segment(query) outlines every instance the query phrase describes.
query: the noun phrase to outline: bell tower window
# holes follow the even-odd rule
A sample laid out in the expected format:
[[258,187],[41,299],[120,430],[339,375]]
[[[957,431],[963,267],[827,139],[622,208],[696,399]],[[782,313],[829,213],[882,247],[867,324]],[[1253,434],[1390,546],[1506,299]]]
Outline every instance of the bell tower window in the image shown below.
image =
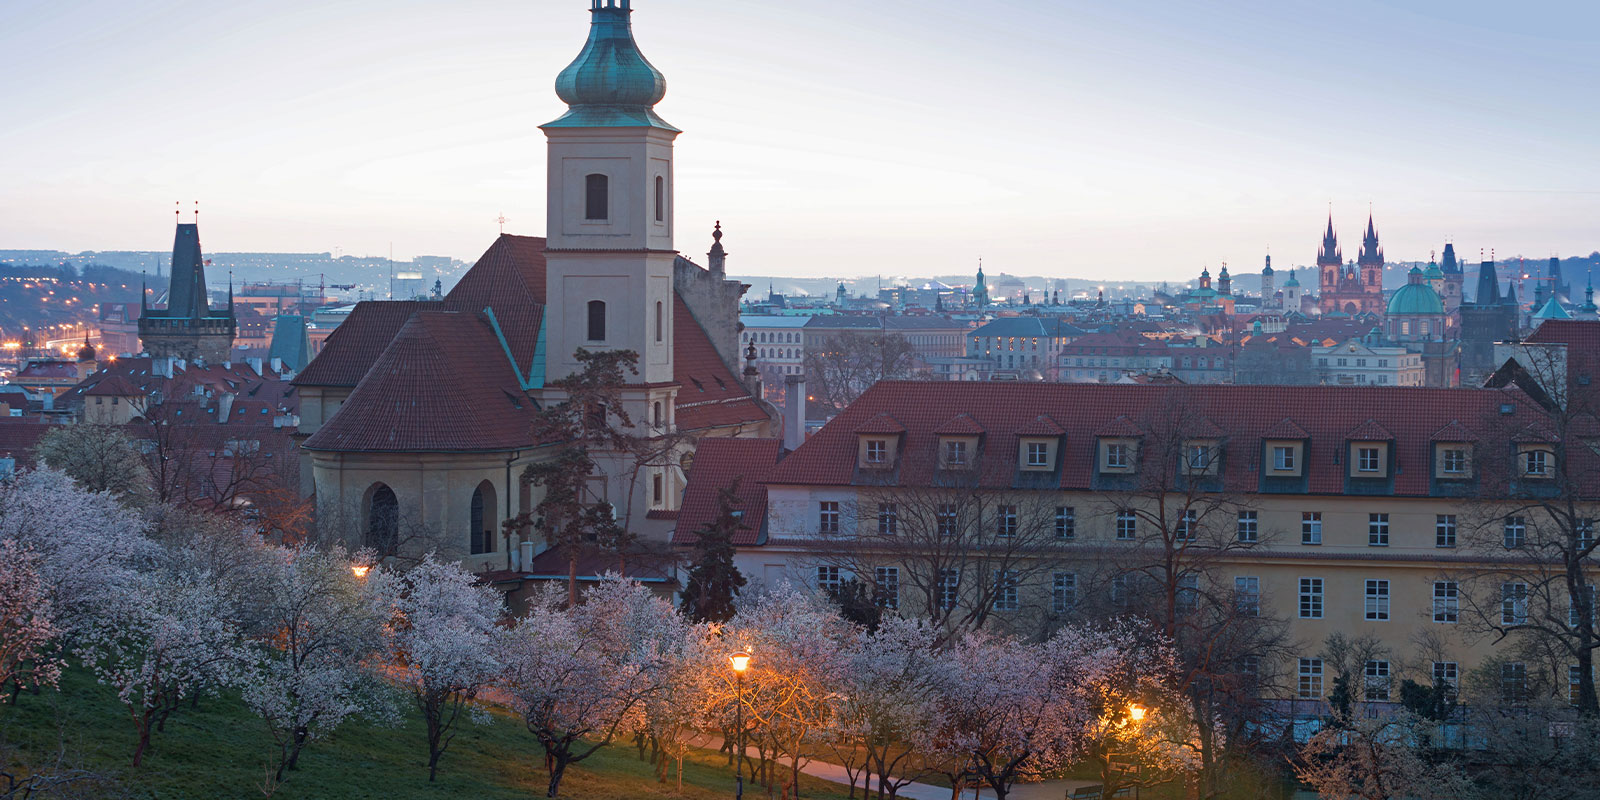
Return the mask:
[[665,217],[665,181],[663,176],[656,176],[654,185],[655,191],[654,217],[656,222],[663,222]]
[[664,330],[663,315],[663,305],[661,301],[656,301],[655,306],[654,331],[655,340],[658,344],[663,341]]
[[605,174],[593,173],[587,175],[585,179],[585,191],[586,219],[603,221],[609,219],[608,211],[609,207],[608,194],[608,178]]
[[604,301],[592,300],[587,303],[587,340],[593,342],[603,342],[606,337],[606,305]]

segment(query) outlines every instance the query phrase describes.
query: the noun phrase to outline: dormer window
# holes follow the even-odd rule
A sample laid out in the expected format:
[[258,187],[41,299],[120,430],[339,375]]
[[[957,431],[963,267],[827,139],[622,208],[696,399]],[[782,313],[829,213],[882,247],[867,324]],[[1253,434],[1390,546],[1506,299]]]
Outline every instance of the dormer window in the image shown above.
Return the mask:
[[1131,465],[1131,458],[1130,447],[1123,443],[1108,443],[1105,447],[1105,466],[1110,469],[1128,469]]
[[1365,473],[1377,473],[1380,468],[1380,449],[1376,447],[1357,447],[1357,471]]
[[864,459],[867,464],[881,465],[887,462],[887,442],[880,439],[868,439],[865,444],[865,454]]
[[1296,449],[1288,445],[1277,445],[1272,448],[1273,455],[1272,460],[1274,470],[1284,472],[1296,471]]
[[1027,442],[1026,447],[1026,464],[1030,467],[1047,467],[1049,463],[1049,445],[1045,442]]
[[1542,449],[1529,449],[1524,451],[1522,460],[1523,474],[1528,477],[1535,478],[1544,478],[1549,477],[1549,451]]
[[948,439],[943,444],[943,465],[948,468],[955,467],[966,467],[968,463],[968,444],[965,440],[957,439]]
[[1217,442],[1209,440],[1199,440],[1185,443],[1184,448],[1184,468],[1186,473],[1194,475],[1210,475],[1215,474],[1220,454],[1220,450]]

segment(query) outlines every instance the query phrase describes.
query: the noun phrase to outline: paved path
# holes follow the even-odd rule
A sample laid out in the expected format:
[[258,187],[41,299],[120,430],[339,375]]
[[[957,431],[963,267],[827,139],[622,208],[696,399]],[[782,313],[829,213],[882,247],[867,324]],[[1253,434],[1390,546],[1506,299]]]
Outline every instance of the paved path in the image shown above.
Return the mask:
[[[1062,800],[1070,790],[1084,786],[1095,785],[1095,781],[1073,780],[1054,780],[1045,782],[1016,784],[1008,795],[1008,800]],[[914,782],[899,789],[898,797],[908,800],[951,800],[951,790],[944,786]],[[810,760],[801,765],[801,772],[810,776],[846,785],[850,783],[847,772],[842,766],[817,760]],[[699,736],[693,740],[693,745],[716,751],[722,747],[722,738],[714,736]],[[962,800],[981,798],[994,799],[994,793],[986,789],[976,792],[970,789],[961,793]],[[753,759],[757,757],[757,749],[747,746],[747,754]],[[789,760],[783,759],[779,762],[786,765]],[[863,778],[858,774],[858,787]],[[751,785],[747,780],[747,793]]]

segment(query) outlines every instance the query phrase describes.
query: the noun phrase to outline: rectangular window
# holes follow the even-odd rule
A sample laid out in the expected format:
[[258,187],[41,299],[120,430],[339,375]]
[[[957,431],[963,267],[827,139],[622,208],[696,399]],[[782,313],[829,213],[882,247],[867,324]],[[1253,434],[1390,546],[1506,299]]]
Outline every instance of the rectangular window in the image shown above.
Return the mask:
[[1114,605],[1123,606],[1130,601],[1131,576],[1127,574],[1120,574],[1113,577],[1111,584],[1111,600]]
[[967,465],[967,442],[960,440],[947,440],[945,444],[944,452],[945,458],[945,466],[950,467],[963,467]]
[[1106,464],[1108,468],[1117,469],[1126,469],[1129,465],[1129,460],[1128,445],[1117,443],[1111,443],[1106,446]]
[[1593,548],[1595,541],[1594,535],[1595,519],[1578,519],[1575,524],[1575,547],[1580,554],[1584,551]]
[[1323,595],[1324,583],[1322,578],[1311,578],[1301,577],[1299,581],[1299,617],[1307,619],[1321,619],[1323,615]]
[[1457,448],[1444,449],[1442,456],[1442,470],[1445,475],[1460,475],[1466,472],[1466,450]]
[[1052,590],[1052,612],[1059,614],[1067,612],[1076,602],[1076,573],[1064,572],[1053,573]]
[[948,611],[956,608],[959,596],[960,580],[960,574],[958,570],[950,569],[942,569],[939,573],[937,605],[940,609]]
[[1436,515],[1436,548],[1454,548],[1457,544],[1457,520],[1455,514]]
[[1389,515],[1385,513],[1370,513],[1369,518],[1369,546],[1389,546]]
[[586,219],[591,220],[608,220],[608,177],[603,174],[588,174],[585,181]]
[[1061,506],[1056,508],[1055,519],[1055,529],[1056,537],[1061,540],[1071,540],[1075,538],[1075,507]]
[[872,464],[883,464],[886,460],[887,446],[887,442],[880,440],[868,440],[866,443],[866,462]]
[[1501,663],[1501,698],[1503,702],[1513,705],[1519,705],[1525,703],[1528,698],[1527,669],[1525,663],[1518,662]]
[[1180,542],[1191,541],[1196,537],[1197,513],[1194,509],[1185,509],[1182,513],[1174,528],[1174,539]]
[[1193,573],[1178,576],[1175,604],[1179,612],[1186,613],[1191,613],[1197,609],[1199,598],[1199,584],[1198,575]]
[[1118,540],[1131,540],[1135,538],[1137,530],[1137,517],[1133,511],[1124,509],[1117,512],[1116,517],[1116,526],[1115,535]]
[[1187,450],[1187,462],[1190,472],[1204,472],[1210,469],[1213,456],[1211,446],[1200,444],[1198,445],[1188,445]]
[[1017,573],[1013,571],[997,570],[995,574],[995,590],[994,611],[1013,611],[1019,609],[1018,592],[1018,580]]
[[1526,542],[1527,524],[1525,517],[1515,516],[1509,516],[1505,519],[1503,541],[1507,549],[1521,548]]
[[1358,471],[1363,472],[1379,472],[1379,448],[1371,448],[1363,447],[1358,449]]
[[1370,579],[1365,581],[1365,619],[1372,621],[1386,621],[1390,619],[1390,581],[1386,579]]
[[1296,469],[1295,454],[1295,448],[1288,446],[1273,446],[1273,459],[1274,469],[1280,471],[1292,471]]
[[897,535],[898,529],[898,520],[897,505],[893,503],[878,503],[878,530],[880,535],[890,536]]
[[1390,662],[1386,660],[1367,660],[1364,666],[1364,700],[1368,702],[1384,702],[1390,699]]
[[898,609],[899,572],[897,567],[875,567],[875,600],[878,607],[891,610]]
[[1581,682],[1582,670],[1580,666],[1576,665],[1568,665],[1568,699],[1569,705],[1576,707],[1579,703],[1581,696]]
[[1302,699],[1321,700],[1323,695],[1322,688],[1323,666],[1322,660],[1318,658],[1300,658],[1298,672],[1298,697]]
[[1238,512],[1236,534],[1238,541],[1242,543],[1254,543],[1259,541],[1258,512],[1253,510]]
[[959,507],[954,504],[940,504],[936,512],[936,522],[938,534],[942,536],[955,536],[959,529]]
[[1235,601],[1237,613],[1247,616],[1259,616],[1261,594],[1259,577],[1253,576],[1236,576],[1235,581]]
[[1547,475],[1548,463],[1548,452],[1544,450],[1530,450],[1525,452],[1525,473],[1530,476],[1537,477],[1543,477]]
[[836,594],[842,585],[842,581],[840,568],[836,566],[817,566],[816,572],[817,587],[830,595]]
[[1031,467],[1043,467],[1048,466],[1048,444],[1041,442],[1029,442],[1026,447],[1027,461],[1027,465]]
[[1320,545],[1322,541],[1322,512],[1302,512],[1302,545]]
[[819,505],[819,533],[826,534],[837,534],[840,530],[840,504],[836,501],[821,501]]
[[1596,589],[1595,585],[1589,585],[1572,598],[1569,610],[1569,627],[1576,629],[1587,619],[1592,627],[1595,620]]
[[1253,683],[1259,679],[1260,673],[1260,656],[1254,655],[1246,655],[1239,658],[1239,673]]
[[1017,506],[1013,505],[1002,505],[997,507],[996,516],[996,535],[1000,537],[1012,537],[1016,535],[1018,529]]
[[1455,694],[1459,687],[1459,667],[1457,662],[1449,662],[1433,661],[1432,666],[1432,678],[1434,686],[1446,687],[1448,696],[1454,699]]
[[1433,621],[1437,623],[1457,623],[1459,619],[1459,584],[1455,581],[1434,581],[1433,586]]
[[1515,582],[1502,583],[1502,611],[1501,616],[1503,625],[1522,625],[1527,623],[1528,611],[1528,587],[1525,583]]

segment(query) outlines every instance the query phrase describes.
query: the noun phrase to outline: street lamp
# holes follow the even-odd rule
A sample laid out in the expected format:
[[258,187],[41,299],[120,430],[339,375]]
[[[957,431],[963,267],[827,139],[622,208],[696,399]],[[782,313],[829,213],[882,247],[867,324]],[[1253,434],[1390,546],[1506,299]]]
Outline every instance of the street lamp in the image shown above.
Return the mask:
[[745,755],[743,739],[744,733],[742,718],[743,677],[752,656],[748,651],[739,651],[728,656],[728,660],[736,676],[736,747],[735,752],[736,774],[736,800],[742,800],[742,763]]
[[1138,704],[1132,704],[1129,708],[1129,716],[1132,721],[1136,723],[1142,721],[1146,713],[1146,709]]

